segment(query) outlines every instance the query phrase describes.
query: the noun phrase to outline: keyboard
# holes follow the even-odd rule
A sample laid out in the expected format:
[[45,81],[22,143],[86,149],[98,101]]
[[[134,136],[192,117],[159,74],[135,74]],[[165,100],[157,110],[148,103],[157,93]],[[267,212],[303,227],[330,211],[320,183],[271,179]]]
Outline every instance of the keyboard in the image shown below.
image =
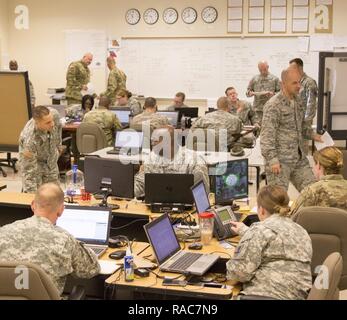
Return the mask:
[[96,255],[97,256],[99,257],[105,250],[105,248],[96,247],[90,246],[87,247],[92,250]]
[[189,253],[186,253],[171,265],[170,268],[171,269],[173,270],[184,271],[200,258],[203,254],[191,253],[187,252]]

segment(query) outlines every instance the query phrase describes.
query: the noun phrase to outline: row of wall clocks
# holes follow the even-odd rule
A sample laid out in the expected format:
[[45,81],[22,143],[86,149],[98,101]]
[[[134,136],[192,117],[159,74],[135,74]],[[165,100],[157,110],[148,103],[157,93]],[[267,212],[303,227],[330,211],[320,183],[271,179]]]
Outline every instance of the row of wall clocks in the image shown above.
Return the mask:
[[[218,10],[210,5],[202,10],[201,16],[204,22],[209,23],[214,23],[218,17]],[[186,7],[182,12],[182,19],[184,23],[189,24],[193,24],[197,20],[198,16],[197,10],[191,7]],[[173,24],[177,22],[179,17],[179,14],[177,10],[173,8],[166,8],[163,13],[163,21],[168,24]],[[148,8],[144,13],[143,18],[146,23],[150,25],[153,25],[158,22],[159,18],[159,12],[153,8]],[[133,8],[127,11],[126,16],[126,22],[131,25],[135,25],[140,22],[141,17],[140,10]]]

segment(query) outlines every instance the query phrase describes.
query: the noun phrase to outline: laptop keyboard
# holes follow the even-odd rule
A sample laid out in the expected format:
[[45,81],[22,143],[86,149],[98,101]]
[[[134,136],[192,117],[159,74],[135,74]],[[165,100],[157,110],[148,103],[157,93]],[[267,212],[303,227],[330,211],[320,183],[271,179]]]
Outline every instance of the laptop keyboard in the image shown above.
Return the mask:
[[88,248],[89,248],[98,256],[105,250],[104,248],[94,247],[89,246]]
[[202,255],[203,254],[191,253],[185,253],[185,254],[173,263],[170,267],[170,269],[181,271],[184,271],[200,258]]

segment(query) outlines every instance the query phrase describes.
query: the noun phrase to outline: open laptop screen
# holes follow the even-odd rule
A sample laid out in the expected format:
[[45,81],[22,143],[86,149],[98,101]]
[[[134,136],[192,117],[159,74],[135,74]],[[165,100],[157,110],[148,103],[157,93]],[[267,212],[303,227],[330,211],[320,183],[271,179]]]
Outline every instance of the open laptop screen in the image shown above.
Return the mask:
[[192,188],[192,192],[196,208],[198,214],[205,212],[209,209],[210,209],[210,204],[209,200],[204,183],[205,182],[201,181],[198,183],[193,187]]
[[159,264],[160,265],[175,254],[181,249],[170,220],[167,214],[163,216],[151,223],[145,226],[145,231],[154,251]]
[[131,114],[131,111],[129,110],[112,110],[115,114],[121,123],[122,124],[129,124],[129,118]]
[[104,245],[108,243],[109,234],[110,230],[110,225],[111,209],[105,209],[81,207],[66,207],[61,217],[57,221],[56,225],[62,228],[72,234],[75,238],[88,244],[97,244]]
[[156,112],[158,113],[158,114],[166,117],[169,121],[170,125],[176,128],[178,124],[178,122],[179,112],[175,111],[169,111],[163,112],[165,111]]
[[129,131],[118,131],[116,134],[116,139],[115,146],[116,148],[137,149],[141,149],[143,144],[143,132]]

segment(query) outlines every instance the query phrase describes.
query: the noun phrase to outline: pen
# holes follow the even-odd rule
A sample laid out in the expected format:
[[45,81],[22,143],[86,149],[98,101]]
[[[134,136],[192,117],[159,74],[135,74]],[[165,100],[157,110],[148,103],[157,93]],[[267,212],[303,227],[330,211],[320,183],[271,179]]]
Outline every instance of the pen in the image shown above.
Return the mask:
[[149,246],[146,246],[143,250],[138,253],[137,252],[137,256],[138,256],[148,249],[150,246],[151,248],[151,245],[147,245]]

